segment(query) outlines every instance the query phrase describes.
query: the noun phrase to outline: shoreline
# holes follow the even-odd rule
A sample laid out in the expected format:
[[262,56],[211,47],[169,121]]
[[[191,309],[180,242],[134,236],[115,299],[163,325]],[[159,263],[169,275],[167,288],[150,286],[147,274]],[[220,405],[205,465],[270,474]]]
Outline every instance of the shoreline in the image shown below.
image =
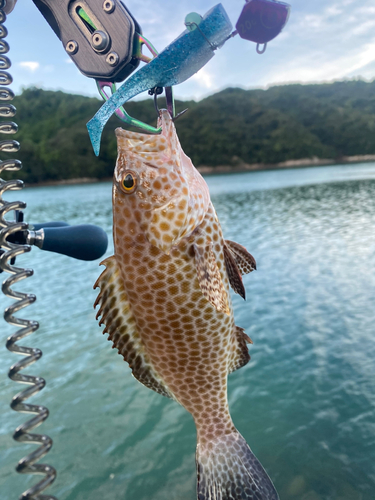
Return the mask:
[[375,154],[371,155],[366,155],[344,156],[338,159],[324,159],[316,157],[314,158],[307,158],[295,160],[289,160],[273,164],[256,163],[252,164],[241,163],[236,166],[219,166],[215,167],[207,166],[200,166],[196,169],[203,175],[209,175],[223,173],[239,173],[260,171],[292,169],[297,168],[319,167],[335,165],[354,164],[358,163],[375,162]]
[[[375,162],[375,154],[372,155],[363,155],[345,156],[338,159],[307,158],[295,160],[289,160],[273,164],[256,163],[252,164],[240,163],[236,166],[220,165],[215,167],[202,165],[196,168],[203,176],[208,175],[251,172],[262,171],[291,169],[300,168],[317,167],[373,162]],[[29,183],[25,182],[25,186],[29,188],[35,187],[54,186],[60,186],[84,184],[89,184],[101,182],[111,182],[113,178],[77,178],[55,181],[48,181],[37,183]]]

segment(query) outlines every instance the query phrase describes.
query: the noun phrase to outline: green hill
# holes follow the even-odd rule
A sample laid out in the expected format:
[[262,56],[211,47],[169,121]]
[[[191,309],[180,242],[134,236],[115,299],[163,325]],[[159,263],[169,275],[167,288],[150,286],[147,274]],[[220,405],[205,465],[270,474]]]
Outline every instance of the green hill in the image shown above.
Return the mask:
[[[230,88],[197,102],[177,102],[177,111],[188,107],[189,111],[176,122],[177,129],[183,148],[197,166],[237,165],[241,163],[274,163],[311,157],[338,159],[343,156],[375,154],[375,82],[347,81],[316,85],[295,85],[277,86],[264,90],[246,90]],[[31,183],[83,177],[105,178],[112,176],[116,155],[116,143],[113,129],[123,124],[113,116],[104,131],[100,157],[96,158],[92,151],[85,124],[99,108],[102,103],[98,99],[32,88],[24,90],[13,102],[17,109],[16,121],[20,129],[15,137],[21,144],[21,150],[17,156],[23,163],[22,179]],[[126,109],[132,116],[151,124],[156,124],[156,115],[152,98],[143,101],[127,103]]]

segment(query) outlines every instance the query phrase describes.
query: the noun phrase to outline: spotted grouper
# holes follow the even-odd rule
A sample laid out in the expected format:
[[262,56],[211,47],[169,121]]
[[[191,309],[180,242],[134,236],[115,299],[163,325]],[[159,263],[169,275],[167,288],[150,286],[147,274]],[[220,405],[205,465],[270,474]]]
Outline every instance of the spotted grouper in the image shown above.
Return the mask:
[[202,500],[278,500],[278,495],[268,475],[232,422],[227,401],[227,376],[244,365],[250,360],[247,344],[252,342],[241,327],[235,325],[229,287],[245,298],[245,292],[241,275],[256,269],[255,260],[242,245],[225,239],[209,195],[207,184],[182,150],[173,122],[165,109],[160,114],[161,135],[149,135],[117,129],[118,155],[114,176],[113,195],[113,223],[115,254],[104,261],[105,269],[94,286],[101,288],[95,305],[101,305],[97,315],[114,346],[128,363],[135,378],[147,387],[180,403],[193,417],[197,430],[196,466],[197,470],[197,499]]

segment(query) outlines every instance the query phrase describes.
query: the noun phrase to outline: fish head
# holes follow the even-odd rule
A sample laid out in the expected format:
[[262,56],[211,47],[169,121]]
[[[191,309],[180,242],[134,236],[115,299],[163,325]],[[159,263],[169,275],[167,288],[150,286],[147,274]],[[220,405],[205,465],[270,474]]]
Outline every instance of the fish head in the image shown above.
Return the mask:
[[117,128],[118,156],[114,176],[114,225],[117,217],[130,219],[136,224],[137,232],[143,232],[150,244],[167,253],[185,237],[189,236],[202,222],[209,207],[210,199],[207,184],[182,149],[172,120],[167,110],[162,110],[160,116],[158,125],[162,127],[161,135],[152,135],[132,132]]

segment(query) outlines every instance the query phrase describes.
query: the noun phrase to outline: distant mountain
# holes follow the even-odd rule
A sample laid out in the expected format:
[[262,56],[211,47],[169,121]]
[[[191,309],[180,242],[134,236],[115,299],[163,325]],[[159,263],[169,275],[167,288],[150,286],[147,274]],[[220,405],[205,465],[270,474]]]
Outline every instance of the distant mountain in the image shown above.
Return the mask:
[[[183,148],[197,166],[212,166],[227,165],[235,167],[244,163],[248,164],[259,163],[269,164],[312,157],[338,159],[344,156],[375,154],[375,82],[347,81],[316,85],[295,85],[277,86],[264,90],[244,90],[236,88],[229,88],[198,102],[177,102],[178,112],[188,107],[189,111],[176,122],[177,129]],[[21,143],[21,150],[16,157],[23,161],[22,179],[31,183],[84,177],[103,178],[112,176],[116,155],[116,142],[113,130],[123,124],[113,116],[104,131],[100,157],[96,158],[93,153],[85,125],[100,107],[101,100],[80,96],[31,88],[26,90],[13,101],[18,110],[15,119],[19,126],[19,132],[14,138]],[[127,103],[126,108],[130,115],[151,124],[156,125],[156,112],[151,98],[144,101]]]

